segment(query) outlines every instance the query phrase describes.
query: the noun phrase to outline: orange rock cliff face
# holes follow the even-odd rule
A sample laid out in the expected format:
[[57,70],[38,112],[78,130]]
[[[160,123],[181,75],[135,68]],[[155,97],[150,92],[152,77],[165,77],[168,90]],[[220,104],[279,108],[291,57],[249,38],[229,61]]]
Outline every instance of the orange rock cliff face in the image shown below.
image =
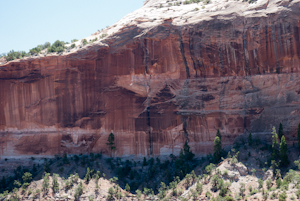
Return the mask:
[[[239,11],[224,9],[213,11],[192,11],[192,17],[178,22],[176,16],[154,20],[142,19],[136,16],[132,22],[124,25],[106,38],[69,53],[58,55],[42,56],[9,62],[0,66],[0,156],[49,155],[66,153],[71,154],[94,152],[102,152],[109,155],[109,150],[106,144],[108,136],[112,131],[115,136],[116,156],[133,156],[178,154],[187,139],[192,151],[198,154],[210,153],[213,149],[213,142],[217,129],[221,130],[223,146],[231,145],[237,136],[251,132],[263,138],[270,133],[272,126],[277,126],[281,122],[288,140],[295,140],[297,126],[300,121],[300,2],[293,0],[288,2],[276,1],[258,2],[256,7],[244,2],[238,2],[247,10]],[[155,13],[172,12],[172,7],[158,9],[155,0],[143,6],[139,12],[153,8]],[[175,9],[192,10],[198,4],[179,6]]]

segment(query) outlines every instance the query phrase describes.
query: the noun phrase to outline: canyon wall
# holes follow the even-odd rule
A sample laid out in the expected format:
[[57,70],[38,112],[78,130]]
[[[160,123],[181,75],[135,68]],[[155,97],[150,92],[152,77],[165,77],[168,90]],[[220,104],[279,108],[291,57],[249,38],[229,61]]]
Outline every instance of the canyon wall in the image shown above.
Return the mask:
[[213,141],[218,128],[221,132],[223,146],[231,145],[237,136],[251,132],[262,138],[270,133],[273,126],[278,127],[279,123],[283,124],[285,134],[290,144],[294,140],[300,119],[300,1],[291,1],[282,5],[282,10],[274,10],[274,6],[262,14],[241,15],[234,12],[215,16],[211,11],[209,19],[188,22],[177,26],[173,18],[164,19],[158,24],[149,28],[134,24],[125,26],[103,41],[94,43],[67,54],[42,56],[9,62],[0,66],[0,157],[32,155],[76,154],[89,152],[110,154],[107,144],[108,135],[113,131],[117,148],[113,155],[118,156],[133,156],[178,154],[185,141],[188,141],[192,151],[198,154],[207,154],[213,150]]

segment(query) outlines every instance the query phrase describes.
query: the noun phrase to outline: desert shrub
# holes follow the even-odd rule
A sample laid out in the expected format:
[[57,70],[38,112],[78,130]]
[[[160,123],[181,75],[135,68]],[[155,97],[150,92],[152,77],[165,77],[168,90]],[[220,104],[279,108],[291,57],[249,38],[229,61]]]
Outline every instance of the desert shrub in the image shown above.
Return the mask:
[[72,43],[70,47],[72,48],[75,48],[76,45],[73,43],[73,45]]
[[107,36],[109,34],[102,34],[100,37],[101,39]]
[[215,169],[215,165],[211,163],[205,167],[205,171],[208,172],[206,173],[210,175],[211,174],[213,169]]
[[276,187],[279,189],[282,183],[281,177],[280,179],[279,177],[276,181]]
[[138,199],[140,199],[142,194],[142,192],[140,190],[136,190],[136,195]]
[[296,193],[297,199],[300,199],[300,190],[297,190]]
[[47,191],[49,187],[49,179],[50,173],[46,173],[44,176],[43,181],[42,188],[43,186],[43,191]]
[[87,41],[86,39],[82,39],[81,42],[83,45],[84,46],[89,43]]
[[243,183],[240,184],[240,190],[239,188],[240,192],[240,194],[243,198],[244,196],[244,194],[246,190],[245,188],[245,184]]
[[148,195],[146,196],[154,195],[154,191],[153,190],[148,188],[144,188],[143,194]]
[[205,195],[208,199],[209,198],[212,196],[210,192],[211,191],[207,191]]
[[114,192],[115,193],[113,188],[111,186],[108,191],[107,199],[110,200],[112,200],[114,196]]
[[28,172],[25,172],[23,176],[22,177],[23,181],[26,182],[31,182],[32,178],[32,174]]
[[184,4],[188,4],[195,3],[199,3],[201,1],[199,0],[187,0],[182,3]]
[[287,197],[285,190],[283,193],[279,194],[279,201],[285,201]]
[[28,55],[25,51],[17,51],[11,50],[5,57],[5,58],[7,61],[11,61],[15,59],[20,59],[25,56],[29,56]]
[[38,45],[38,46],[33,48],[29,50],[29,54],[31,55],[38,54],[43,50],[51,46],[50,42],[47,42],[42,45]]
[[275,192],[273,192],[270,197],[270,199],[277,199],[277,195],[278,196]]
[[224,183],[223,179],[218,176],[219,175],[213,175],[212,178],[212,190],[216,191],[222,189],[224,187]]
[[259,188],[262,188],[263,186],[263,180],[261,179],[258,180],[259,186]]
[[125,187],[125,189],[128,193],[130,191],[130,187],[128,183],[127,183]]
[[65,190],[67,191],[71,189],[72,185],[72,184],[68,179],[65,183]]
[[203,185],[198,181],[196,185],[196,190],[197,190],[199,194],[201,194],[203,190]]
[[87,172],[84,179],[87,184],[88,184],[91,178],[91,172],[88,166],[87,171]]
[[47,48],[47,51],[50,52],[60,52],[64,51],[65,47],[65,42],[57,40],[56,40],[51,46]]
[[57,180],[58,176],[57,174],[53,174],[52,181],[52,186],[53,192],[57,193],[59,191],[59,187],[58,178]]
[[82,182],[80,182],[75,191],[74,197],[77,199],[83,194],[83,189]]
[[272,185],[272,182],[269,178],[267,181],[267,188],[269,191]]

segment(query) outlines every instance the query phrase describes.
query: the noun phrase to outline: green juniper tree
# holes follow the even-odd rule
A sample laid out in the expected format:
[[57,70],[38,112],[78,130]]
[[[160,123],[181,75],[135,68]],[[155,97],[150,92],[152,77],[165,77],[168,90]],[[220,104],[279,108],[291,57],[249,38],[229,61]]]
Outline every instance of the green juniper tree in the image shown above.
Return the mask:
[[287,148],[287,144],[284,136],[282,136],[280,144],[280,161],[281,159],[280,165],[283,166],[287,166],[289,162],[288,161]]
[[49,179],[50,173],[45,173],[45,175],[43,179],[43,182],[42,187],[44,192],[48,192],[49,184]]
[[130,187],[128,183],[126,183],[125,190],[128,192],[130,192]]
[[111,132],[109,136],[106,144],[109,146],[111,152],[111,156],[112,158],[112,154],[115,149],[116,151],[116,147],[113,145],[115,145],[114,140],[114,134],[112,133]]
[[23,181],[26,183],[27,183],[31,182],[32,178],[32,174],[28,172],[25,172],[23,176],[22,177]]
[[213,159],[215,163],[218,163],[220,161],[221,157],[221,151],[222,147],[220,138],[217,136],[216,135],[214,142],[214,148]]
[[52,188],[54,193],[57,193],[59,190],[58,176],[60,175],[57,174],[53,174],[52,181]]
[[87,167],[87,172],[84,178],[84,179],[86,182],[88,184],[91,178],[91,172],[89,167]]
[[271,159],[273,160],[277,160],[279,156],[278,149],[278,135],[277,135],[275,127],[273,127],[272,136],[272,152]]
[[190,145],[189,147],[187,140],[184,145],[184,150],[183,148],[185,159],[188,160],[192,160],[195,155],[190,151]]

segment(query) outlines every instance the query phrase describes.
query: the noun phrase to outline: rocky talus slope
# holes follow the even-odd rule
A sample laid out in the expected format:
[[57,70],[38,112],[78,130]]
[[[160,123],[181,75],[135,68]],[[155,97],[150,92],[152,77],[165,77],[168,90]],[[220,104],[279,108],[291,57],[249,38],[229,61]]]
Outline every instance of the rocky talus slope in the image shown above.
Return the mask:
[[227,0],[215,0],[185,5],[179,1],[148,0],[142,8],[126,16],[114,25],[87,38],[88,40],[98,36],[106,36],[81,48],[78,41],[78,47],[62,54],[47,54],[13,61],[0,65],[0,157],[12,157],[28,155],[52,155],[62,153],[71,153],[102,152],[106,155],[110,153],[106,144],[108,136],[112,131],[115,136],[116,156],[166,155],[177,154],[187,139],[194,153],[203,154],[211,152],[216,129],[221,129],[223,145],[232,145],[233,139],[242,134],[251,132],[255,135],[268,136],[272,127],[282,122],[289,142],[295,140],[296,130],[300,117],[300,0],[259,0],[255,3]]

